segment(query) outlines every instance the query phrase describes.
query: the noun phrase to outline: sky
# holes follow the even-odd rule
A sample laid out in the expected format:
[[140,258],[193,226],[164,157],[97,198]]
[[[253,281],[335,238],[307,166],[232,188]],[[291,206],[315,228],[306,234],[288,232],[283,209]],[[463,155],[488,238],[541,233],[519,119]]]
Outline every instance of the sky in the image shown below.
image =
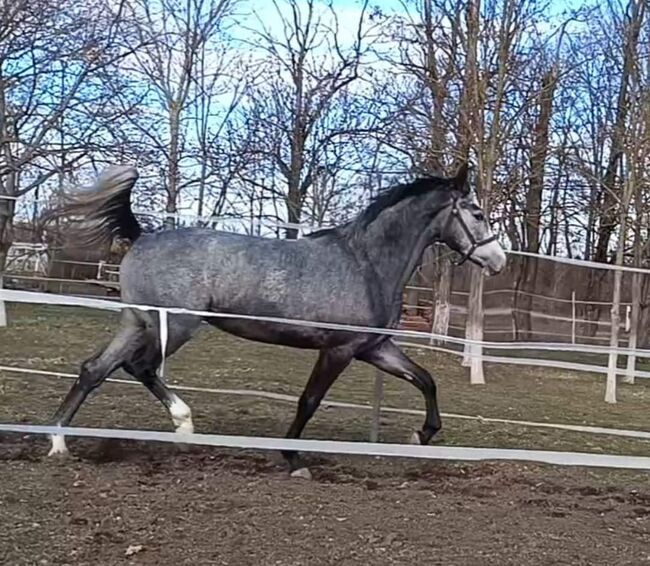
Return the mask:
[[[356,26],[361,12],[362,3],[358,0],[334,0],[341,34],[341,41],[350,42],[354,40],[357,30]],[[256,27],[261,21],[272,33],[282,35],[282,19],[270,0],[250,0],[245,6],[255,12],[259,21],[254,18],[249,18],[246,22],[247,26]],[[370,2],[369,11],[374,6],[379,5],[384,13],[404,13],[404,3],[398,0],[375,0]],[[578,7],[586,2],[575,0],[564,1],[560,0],[551,0],[551,10],[558,16],[566,9]],[[250,37],[251,33],[243,25],[232,32],[240,38]],[[190,212],[194,212],[195,208],[192,202],[187,200],[180,203],[180,207]],[[327,19],[331,18],[327,11],[325,3],[320,3],[320,12]],[[241,49],[251,50],[250,42]]]

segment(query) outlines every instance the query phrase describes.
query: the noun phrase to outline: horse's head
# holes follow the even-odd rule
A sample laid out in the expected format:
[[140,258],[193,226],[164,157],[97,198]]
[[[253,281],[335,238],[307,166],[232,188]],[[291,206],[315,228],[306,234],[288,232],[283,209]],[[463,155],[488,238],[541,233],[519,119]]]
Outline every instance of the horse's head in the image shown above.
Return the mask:
[[438,234],[438,240],[443,242],[452,249],[461,255],[459,265],[468,260],[489,270],[492,275],[501,271],[506,263],[506,256],[503,249],[492,232],[485,213],[476,202],[468,178],[468,169],[466,163],[459,170],[456,177],[449,179],[451,199],[444,212],[439,215],[441,224]]

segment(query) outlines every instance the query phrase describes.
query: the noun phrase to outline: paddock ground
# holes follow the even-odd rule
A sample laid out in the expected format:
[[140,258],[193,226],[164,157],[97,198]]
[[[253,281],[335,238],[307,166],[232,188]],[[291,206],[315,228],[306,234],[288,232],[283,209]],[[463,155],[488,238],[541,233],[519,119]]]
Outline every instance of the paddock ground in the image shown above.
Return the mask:
[[[650,564],[650,474],[508,463],[463,464],[328,456],[308,456],[314,480],[289,479],[276,454],[110,441],[68,440],[74,457],[65,461],[46,459],[47,443],[42,437],[0,436],[0,563],[9,565],[218,564],[496,564]],[[635,429],[649,429],[650,381],[619,387],[619,404],[610,407],[603,402],[603,376],[518,366],[486,365],[487,386],[471,387],[457,357],[411,350],[415,359],[430,369],[438,381],[442,412]],[[315,353],[254,344],[206,328],[167,364],[168,381],[191,386],[265,390],[300,395]],[[10,306],[10,327],[0,330],[0,364],[70,372],[115,330],[115,314],[58,307]],[[650,456],[650,443],[636,440],[446,418],[441,443],[457,445],[588,451]],[[281,437],[293,417],[294,404],[246,397],[200,393],[181,394],[192,408],[197,431]],[[82,426],[172,429],[164,409],[140,386],[106,384],[84,406],[73,423]],[[69,380],[0,372],[0,422],[46,423],[70,385]],[[307,438],[367,440],[370,412],[331,408],[319,411],[305,432]],[[374,370],[358,363],[346,370],[327,398],[365,403],[371,399]],[[381,440],[400,443],[420,424],[421,417],[391,414],[382,416]],[[422,408],[420,395],[406,383],[387,377],[384,404],[397,407]]]

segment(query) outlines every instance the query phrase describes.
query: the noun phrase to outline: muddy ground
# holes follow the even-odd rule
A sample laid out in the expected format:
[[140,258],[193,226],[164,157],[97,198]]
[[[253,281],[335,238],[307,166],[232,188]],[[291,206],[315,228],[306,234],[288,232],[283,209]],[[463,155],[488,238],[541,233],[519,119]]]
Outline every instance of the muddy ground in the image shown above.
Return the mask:
[[[73,457],[63,461],[46,458],[47,442],[42,438],[0,435],[0,563],[9,565],[218,564],[238,565],[369,564],[529,564],[650,564],[650,474],[504,463],[465,464],[340,457],[307,457],[315,479],[309,481],[290,479],[276,454],[112,441],[69,440]],[[643,429],[649,428],[650,388],[646,382],[620,388],[618,405],[604,405],[602,377],[514,366],[487,366],[487,387],[470,387],[457,359],[415,350],[412,354],[438,377],[443,412]],[[252,344],[212,332],[204,332],[166,368],[170,381],[193,386],[256,389],[299,395],[314,354]],[[72,372],[114,328],[114,317],[101,313],[39,307],[11,308],[9,328],[0,330],[0,365]],[[452,445],[515,447],[650,455],[649,442],[447,418],[441,442]],[[197,431],[281,436],[292,418],[294,405],[242,396],[182,393],[194,412]],[[141,386],[106,384],[81,410],[74,425],[171,430],[168,416]],[[71,383],[67,380],[0,372],[0,422],[46,423]],[[319,410],[304,437],[367,440],[369,412],[333,409]],[[372,390],[374,371],[356,364],[338,382],[328,398],[367,403]],[[381,440],[402,442],[420,423],[420,417],[389,414],[382,418]],[[386,405],[421,409],[422,399],[406,384],[386,379]]]

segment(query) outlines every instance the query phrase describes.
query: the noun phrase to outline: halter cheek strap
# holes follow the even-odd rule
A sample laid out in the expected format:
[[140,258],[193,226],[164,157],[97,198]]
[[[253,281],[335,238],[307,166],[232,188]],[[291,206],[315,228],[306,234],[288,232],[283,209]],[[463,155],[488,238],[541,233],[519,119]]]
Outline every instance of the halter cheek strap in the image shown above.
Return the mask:
[[454,198],[448,206],[451,206],[451,210],[444,225],[442,233],[444,235],[447,233],[451,225],[454,220],[458,221],[465,234],[468,238],[471,244],[470,248],[464,253],[460,252],[462,257],[455,263],[458,267],[467,261],[478,248],[497,240],[497,236],[495,234],[481,240],[476,240],[476,239],[460,213],[459,205],[459,198]]

